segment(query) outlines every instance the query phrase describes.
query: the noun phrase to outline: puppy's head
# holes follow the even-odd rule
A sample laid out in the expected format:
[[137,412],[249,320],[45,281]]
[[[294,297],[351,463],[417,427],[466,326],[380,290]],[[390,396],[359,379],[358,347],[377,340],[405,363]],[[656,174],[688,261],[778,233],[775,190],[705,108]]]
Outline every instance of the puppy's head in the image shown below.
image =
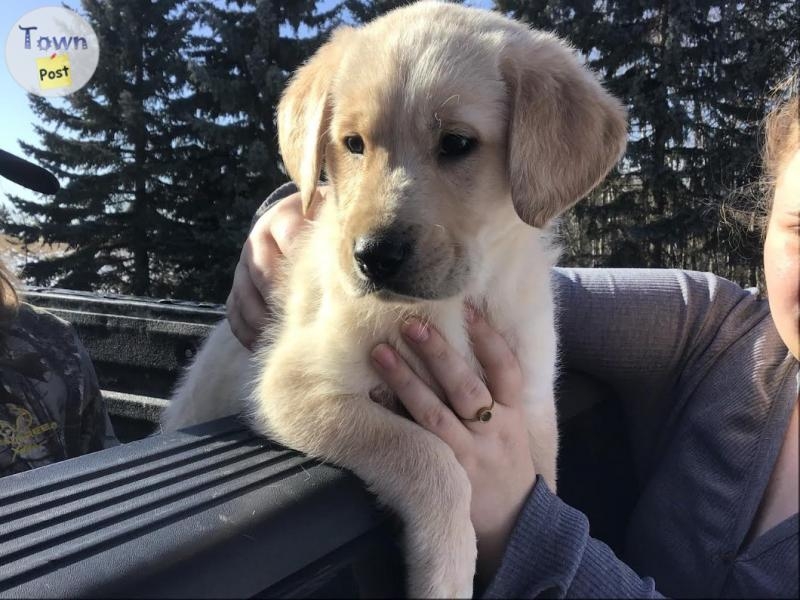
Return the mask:
[[278,112],[280,147],[288,173],[299,186],[307,210],[323,168],[333,188],[340,236],[335,250],[346,285],[357,294],[375,294],[388,300],[439,299],[465,291],[485,249],[521,220],[541,228],[587,193],[605,176],[624,150],[626,131],[624,110],[602,87],[565,44],[548,34],[530,30],[495,13],[448,4],[423,2],[393,11],[360,30],[342,28],[297,72],[282,98]]

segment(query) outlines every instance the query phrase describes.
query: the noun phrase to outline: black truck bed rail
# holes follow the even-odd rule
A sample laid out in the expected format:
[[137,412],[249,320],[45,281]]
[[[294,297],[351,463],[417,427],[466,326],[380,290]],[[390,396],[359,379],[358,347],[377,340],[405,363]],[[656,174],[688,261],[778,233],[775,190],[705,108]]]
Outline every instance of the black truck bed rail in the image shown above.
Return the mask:
[[[229,418],[175,433],[159,436],[5,478],[0,493],[0,597],[235,597],[307,595],[358,564],[383,556],[382,564],[396,564],[394,582],[383,577],[369,595],[396,595],[401,589],[399,554],[387,555],[393,547],[392,522],[374,506],[374,501],[353,476],[257,437],[234,419]],[[345,596],[357,590],[352,573],[348,588],[339,586]]]

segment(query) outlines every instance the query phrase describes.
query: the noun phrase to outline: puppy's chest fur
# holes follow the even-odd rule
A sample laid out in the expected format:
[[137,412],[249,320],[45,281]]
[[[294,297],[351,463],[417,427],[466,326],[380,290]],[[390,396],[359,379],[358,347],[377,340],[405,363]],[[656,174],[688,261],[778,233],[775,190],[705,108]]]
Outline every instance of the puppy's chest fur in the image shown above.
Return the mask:
[[[501,246],[476,247],[483,255],[476,263],[470,286],[461,294],[448,299],[404,304],[383,302],[371,295],[355,297],[343,285],[333,246],[337,242],[334,221],[323,213],[318,222],[299,242],[294,258],[286,265],[288,272],[276,301],[284,307],[272,343],[279,343],[284,335],[304,339],[306,373],[311,380],[322,382],[331,393],[375,401],[400,414],[405,412],[371,365],[370,352],[379,342],[386,342],[395,348],[422,380],[444,399],[442,391],[416,354],[411,350],[400,332],[402,322],[413,316],[432,323],[453,348],[465,358],[473,371],[482,375],[482,368],[473,353],[466,326],[464,304],[466,300],[483,310],[492,326],[506,338],[520,361],[531,397],[535,389],[552,387],[555,356],[555,339],[549,277],[556,255],[548,233],[521,223]],[[268,349],[261,357],[259,369],[271,359]]]

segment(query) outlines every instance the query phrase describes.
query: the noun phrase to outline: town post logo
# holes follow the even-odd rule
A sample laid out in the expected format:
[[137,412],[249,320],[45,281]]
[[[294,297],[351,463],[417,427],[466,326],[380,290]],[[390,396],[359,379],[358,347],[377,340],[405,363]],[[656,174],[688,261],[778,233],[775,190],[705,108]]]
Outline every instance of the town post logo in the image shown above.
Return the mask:
[[26,13],[13,25],[6,42],[6,62],[12,76],[27,92],[41,96],[65,96],[78,90],[90,80],[95,71],[99,58],[99,46],[97,37],[88,22],[74,11],[60,7],[45,7]]

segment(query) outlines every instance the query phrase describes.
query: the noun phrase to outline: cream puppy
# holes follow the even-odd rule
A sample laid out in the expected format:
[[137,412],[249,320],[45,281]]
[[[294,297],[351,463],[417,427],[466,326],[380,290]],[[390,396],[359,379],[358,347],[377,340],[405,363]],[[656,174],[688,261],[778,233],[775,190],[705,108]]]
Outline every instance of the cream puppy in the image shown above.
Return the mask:
[[403,521],[411,597],[471,597],[477,545],[470,519],[470,483],[449,447],[428,431],[370,399],[383,388],[369,361],[370,350],[380,341],[391,343],[428,384],[431,378],[400,336],[398,324],[412,314],[430,321],[478,369],[465,332],[463,305],[467,300],[482,308],[494,327],[507,338],[522,364],[534,466],[552,488],[556,485],[557,432],[553,388],[556,366],[556,341],[549,272],[556,258],[549,226],[557,215],[589,192],[615,164],[625,148],[626,113],[563,42],[493,12],[424,1],[395,10],[360,29],[341,28],[292,78],[278,108],[280,147],[288,173],[299,186],[306,211],[323,171],[332,189],[308,233],[301,238],[273,302],[280,310],[252,358],[223,323],[213,332],[177,391],[162,421],[168,430],[247,409],[255,428],[279,442],[354,471]]

